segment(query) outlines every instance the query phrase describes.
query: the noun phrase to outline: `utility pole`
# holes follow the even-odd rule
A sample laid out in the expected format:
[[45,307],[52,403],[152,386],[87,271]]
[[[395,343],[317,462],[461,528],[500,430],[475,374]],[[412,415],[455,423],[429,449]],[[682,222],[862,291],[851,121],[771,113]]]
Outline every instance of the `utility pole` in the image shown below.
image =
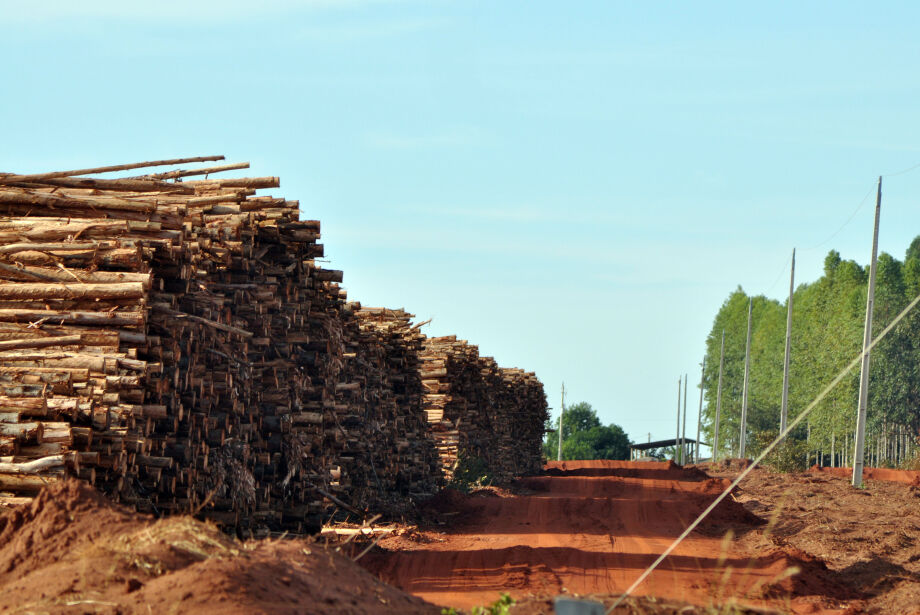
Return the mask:
[[721,340],[717,390],[716,409],[715,422],[713,436],[712,458],[713,462],[717,461],[718,455],[720,420],[722,388],[723,366],[725,333],[723,328]]
[[795,250],[793,248],[790,281],[790,287],[787,308],[787,315],[784,364],[783,382],[780,423],[780,434],[785,433],[788,417],[788,399],[789,379],[791,348],[791,334],[793,303],[795,263]]
[[687,397],[688,381],[687,374],[685,374],[684,379],[683,404],[683,424],[681,438],[682,459],[685,464],[686,461],[687,454],[686,435],[687,409]]
[[862,486],[863,479],[865,429],[867,414],[870,356],[869,348],[872,337],[872,325],[878,242],[878,237],[882,188],[882,177],[879,176],[878,183],[871,258],[865,322],[863,350],[861,367],[857,424],[855,440],[855,451],[853,467],[852,484],[856,488]]
[[807,423],[807,427],[806,444],[807,442],[806,451],[806,468],[810,462],[810,452],[809,444],[810,446],[811,423],[809,422]]
[[677,414],[677,429],[675,441],[675,461],[681,464],[680,445],[681,409],[681,380],[679,377],[678,380]]
[[703,391],[705,371],[705,356],[704,358],[701,367],[700,394],[697,431],[695,450],[695,462],[700,464],[700,448],[701,426],[701,419],[703,400]]
[[750,357],[751,332],[752,310],[752,297],[749,301],[749,308],[748,313],[744,371],[742,401],[739,453],[740,458],[745,458],[746,438],[746,424],[748,403],[749,387]]
[[562,435],[563,427],[564,405],[564,399],[565,395],[564,382],[562,383],[561,404],[560,417],[559,421],[558,442],[558,447],[557,460],[560,461],[562,460]]

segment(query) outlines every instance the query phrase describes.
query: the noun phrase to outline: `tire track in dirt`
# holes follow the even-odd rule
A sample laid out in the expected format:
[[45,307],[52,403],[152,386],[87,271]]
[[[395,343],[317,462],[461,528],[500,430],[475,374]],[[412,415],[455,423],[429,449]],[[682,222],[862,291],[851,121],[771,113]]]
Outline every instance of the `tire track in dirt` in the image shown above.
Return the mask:
[[[440,510],[451,523],[444,531],[423,530],[416,536],[396,536],[380,541],[383,551],[369,556],[364,564],[383,580],[435,604],[465,608],[494,601],[503,590],[517,598],[561,594],[620,594],[729,483],[723,479],[712,479],[699,470],[682,468],[671,463],[599,461],[549,463],[543,476],[521,479],[515,486],[516,496],[454,498],[452,510]],[[721,535],[729,529],[742,533],[758,528],[763,523],[729,498],[717,508],[711,521],[689,536],[641,587],[639,593],[705,605],[732,596],[750,596],[750,604],[767,605],[773,597],[782,597],[784,608],[799,610],[787,599],[795,587],[788,580],[770,584],[794,562],[794,556],[775,548],[753,555],[725,548]],[[801,604],[802,612],[816,612],[813,599]],[[730,567],[725,587],[719,585]]]

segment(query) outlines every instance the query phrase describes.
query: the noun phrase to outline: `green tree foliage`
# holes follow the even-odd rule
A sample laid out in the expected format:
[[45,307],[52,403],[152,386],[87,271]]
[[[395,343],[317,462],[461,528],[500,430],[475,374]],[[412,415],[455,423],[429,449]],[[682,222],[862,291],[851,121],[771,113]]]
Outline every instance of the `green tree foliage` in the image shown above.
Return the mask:
[[[562,423],[562,456],[563,460],[588,459],[628,459],[630,441],[620,426],[613,424],[605,426],[601,424],[596,412],[588,402],[581,402],[565,408]],[[546,423],[546,437],[544,441],[544,453],[549,460],[556,460],[558,451],[558,419],[556,424]]]
[[[708,439],[713,437],[721,335],[725,331],[725,347],[720,429],[720,456],[738,451],[748,301],[753,300],[753,316],[748,421],[748,442],[752,455],[770,440],[761,435],[777,430],[779,423],[787,304],[761,296],[749,297],[740,286],[730,294],[717,313],[706,342],[704,429]],[[817,281],[799,285],[794,292],[789,414],[791,420],[813,400],[829,381],[861,351],[865,315],[868,269],[832,250],[825,259],[823,275]],[[902,427],[916,435],[920,426],[920,313],[914,312],[877,346],[872,355],[869,416],[870,432],[889,431]],[[877,272],[873,333],[875,337],[920,291],[920,235],[910,245],[903,263],[887,253],[880,254]],[[807,422],[793,433],[793,440],[804,440],[810,431],[810,450],[829,450],[832,434],[836,439],[838,450],[855,427],[859,374],[857,368],[812,412]]]

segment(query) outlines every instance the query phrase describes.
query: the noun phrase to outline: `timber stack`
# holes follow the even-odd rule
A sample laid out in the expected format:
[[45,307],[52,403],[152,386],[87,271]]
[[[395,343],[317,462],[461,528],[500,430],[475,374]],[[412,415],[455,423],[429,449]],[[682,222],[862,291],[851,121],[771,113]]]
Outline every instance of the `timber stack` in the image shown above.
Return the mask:
[[345,336],[345,365],[336,389],[338,395],[336,425],[342,436],[342,475],[347,478],[352,498],[370,509],[391,514],[406,514],[417,499],[435,494],[437,487],[438,464],[433,445],[427,434],[427,423],[421,407],[421,380],[418,370],[419,356],[424,336],[411,321],[414,316],[401,310],[361,306],[352,302],[343,313]]
[[[430,356],[432,346],[405,311],[347,305],[340,271],[321,268],[320,222],[300,219],[298,202],[256,194],[256,190],[280,186],[277,177],[214,179],[216,173],[249,167],[245,162],[103,180],[91,174],[222,160],[211,156],[31,175],[0,174],[0,501],[32,496],[45,483],[73,474],[121,500],[156,514],[195,513],[242,532],[312,531],[330,509],[406,511],[406,500],[432,493],[442,480],[441,469],[464,450],[491,451],[490,461],[503,475],[534,471],[533,450],[538,451],[546,405],[539,382],[530,375],[483,364],[474,347],[453,341],[450,352]],[[436,365],[450,365],[450,378],[432,383]],[[438,403],[445,404],[447,418],[434,420]],[[523,446],[516,433],[535,437]],[[486,442],[483,429],[497,434]]]
[[[323,511],[322,485],[335,481],[327,474],[325,409],[334,398],[333,377],[342,360],[336,353],[341,272],[321,270],[313,260],[322,254],[318,221],[300,221],[297,201],[253,196],[256,189],[278,187],[278,178],[179,180],[249,166],[238,164],[112,180],[76,178],[70,173],[0,177],[0,238],[0,295],[2,399],[2,490],[26,494],[69,471],[142,510],[158,512],[199,512],[229,526],[302,530]],[[155,162],[181,165],[220,157]],[[118,170],[152,165],[122,165]]]
[[542,446],[543,428],[548,409],[542,385],[535,375],[522,370],[500,368],[492,357],[481,357],[476,346],[452,336],[427,338],[422,355],[421,374],[425,393],[423,403],[431,434],[435,441],[443,474],[449,481],[459,472],[488,472],[495,480],[505,480],[513,476],[538,472],[542,464]]

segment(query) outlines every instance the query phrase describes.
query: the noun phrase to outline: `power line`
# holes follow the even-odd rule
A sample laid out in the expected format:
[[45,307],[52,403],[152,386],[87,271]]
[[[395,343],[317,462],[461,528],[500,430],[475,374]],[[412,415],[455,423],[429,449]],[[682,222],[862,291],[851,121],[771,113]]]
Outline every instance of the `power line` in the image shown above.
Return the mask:
[[783,278],[788,266],[790,262],[790,258],[787,258],[784,263],[782,270],[778,274],[776,278],[773,282],[762,294],[767,295],[769,294],[779,281],[779,280]]
[[[804,248],[803,251],[808,251],[816,249],[826,244],[840,233],[855,217],[865,204],[869,197],[875,189],[875,184],[873,181],[873,186],[869,189],[857,207],[843,225],[829,237],[820,243],[814,246],[808,248]],[[886,178],[894,177],[906,174],[920,168],[920,162],[914,165],[893,173],[881,174]]]
[[869,197],[876,189],[874,181],[873,184],[862,199],[857,207],[849,217],[834,233],[818,244],[801,250],[802,251],[810,251],[822,247],[836,237],[856,216],[865,204]]
[[916,164],[903,170],[894,173],[888,174],[881,175],[886,178],[894,177],[908,173],[916,169],[920,168],[920,163]]

